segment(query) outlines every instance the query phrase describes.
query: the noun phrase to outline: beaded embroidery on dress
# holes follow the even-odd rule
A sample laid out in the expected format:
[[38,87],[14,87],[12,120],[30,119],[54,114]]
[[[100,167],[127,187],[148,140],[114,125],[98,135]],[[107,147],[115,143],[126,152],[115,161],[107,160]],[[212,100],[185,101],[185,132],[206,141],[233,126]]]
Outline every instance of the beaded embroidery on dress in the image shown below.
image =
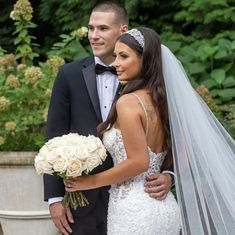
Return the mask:
[[[180,221],[179,208],[173,195],[170,191],[166,198],[162,201],[150,198],[148,194],[144,192],[144,185],[146,176],[159,171],[164,160],[166,152],[163,152],[156,154],[149,149],[149,167],[147,171],[129,180],[119,184],[111,185],[108,212],[108,235],[178,235],[180,232]],[[127,158],[120,129],[112,128],[108,131],[104,133],[103,142],[113,159],[114,165],[118,164]]]

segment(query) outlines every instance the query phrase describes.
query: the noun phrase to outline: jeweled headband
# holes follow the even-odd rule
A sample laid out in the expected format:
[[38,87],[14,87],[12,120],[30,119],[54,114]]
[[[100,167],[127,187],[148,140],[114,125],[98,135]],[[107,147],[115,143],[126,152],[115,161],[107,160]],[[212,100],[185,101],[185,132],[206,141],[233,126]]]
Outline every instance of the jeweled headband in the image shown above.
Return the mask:
[[126,33],[132,36],[138,43],[143,49],[144,47],[144,37],[140,31],[136,29],[133,29],[126,32]]

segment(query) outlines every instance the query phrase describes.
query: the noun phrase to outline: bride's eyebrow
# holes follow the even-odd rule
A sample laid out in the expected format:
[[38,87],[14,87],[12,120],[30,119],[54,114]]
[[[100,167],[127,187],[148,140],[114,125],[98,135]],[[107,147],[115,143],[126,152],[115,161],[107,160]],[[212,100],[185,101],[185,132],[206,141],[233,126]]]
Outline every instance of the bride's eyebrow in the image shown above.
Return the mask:
[[117,54],[122,55],[127,55],[129,54],[125,51],[115,52],[114,50],[113,55],[116,56]]
[[124,51],[120,51],[119,54],[121,56],[129,57],[127,56],[129,56],[128,52]]
[[124,51],[120,51],[119,54],[122,55],[128,55],[128,52]]

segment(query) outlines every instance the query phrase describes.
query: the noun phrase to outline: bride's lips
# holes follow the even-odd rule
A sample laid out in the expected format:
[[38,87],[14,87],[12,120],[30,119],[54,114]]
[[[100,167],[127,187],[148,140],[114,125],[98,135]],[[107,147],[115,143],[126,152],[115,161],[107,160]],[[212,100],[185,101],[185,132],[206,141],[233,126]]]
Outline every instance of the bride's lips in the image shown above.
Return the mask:
[[118,76],[119,76],[124,72],[121,71],[116,71]]

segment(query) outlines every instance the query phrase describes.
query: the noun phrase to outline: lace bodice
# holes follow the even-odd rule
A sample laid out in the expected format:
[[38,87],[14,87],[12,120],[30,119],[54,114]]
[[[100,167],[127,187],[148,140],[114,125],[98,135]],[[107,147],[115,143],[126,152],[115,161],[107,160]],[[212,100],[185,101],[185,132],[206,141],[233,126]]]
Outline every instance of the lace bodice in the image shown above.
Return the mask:
[[[157,154],[151,151],[151,150],[148,146],[149,154],[149,167],[147,171],[140,174],[130,180],[124,182],[120,184],[113,185],[111,188],[112,193],[116,195],[116,199],[120,198],[124,198],[126,196],[133,186],[133,183],[136,182],[144,184],[144,182],[147,176],[160,171],[161,166],[165,158],[166,152],[161,152]],[[121,162],[127,158],[127,157],[123,142],[121,133],[120,129],[112,128],[108,131],[104,133],[103,142],[107,150],[108,150],[112,157],[115,166]]]
[[[115,128],[112,128],[104,134],[103,142],[107,150],[108,150],[112,157],[114,162],[114,165],[118,164],[127,158],[125,150],[123,143],[121,132],[120,130]],[[151,151],[151,150],[148,146],[149,154],[149,169],[143,174],[151,174],[157,172],[159,172],[166,155],[166,151],[158,153],[157,154]]]
[[[112,185],[110,192],[116,195],[116,199],[120,198],[124,198],[126,196],[133,186],[133,183],[136,182],[140,183],[140,182],[144,184],[144,182],[147,176],[160,171],[161,166],[165,158],[166,152],[162,152],[157,154],[153,153],[150,148],[148,148],[149,152],[149,167],[147,171],[142,173],[131,179],[126,181],[119,184]],[[120,129],[112,128],[104,134],[103,142],[107,150],[108,150],[111,155],[113,159],[114,166],[118,164],[127,158],[127,157],[123,142],[121,133]]]

